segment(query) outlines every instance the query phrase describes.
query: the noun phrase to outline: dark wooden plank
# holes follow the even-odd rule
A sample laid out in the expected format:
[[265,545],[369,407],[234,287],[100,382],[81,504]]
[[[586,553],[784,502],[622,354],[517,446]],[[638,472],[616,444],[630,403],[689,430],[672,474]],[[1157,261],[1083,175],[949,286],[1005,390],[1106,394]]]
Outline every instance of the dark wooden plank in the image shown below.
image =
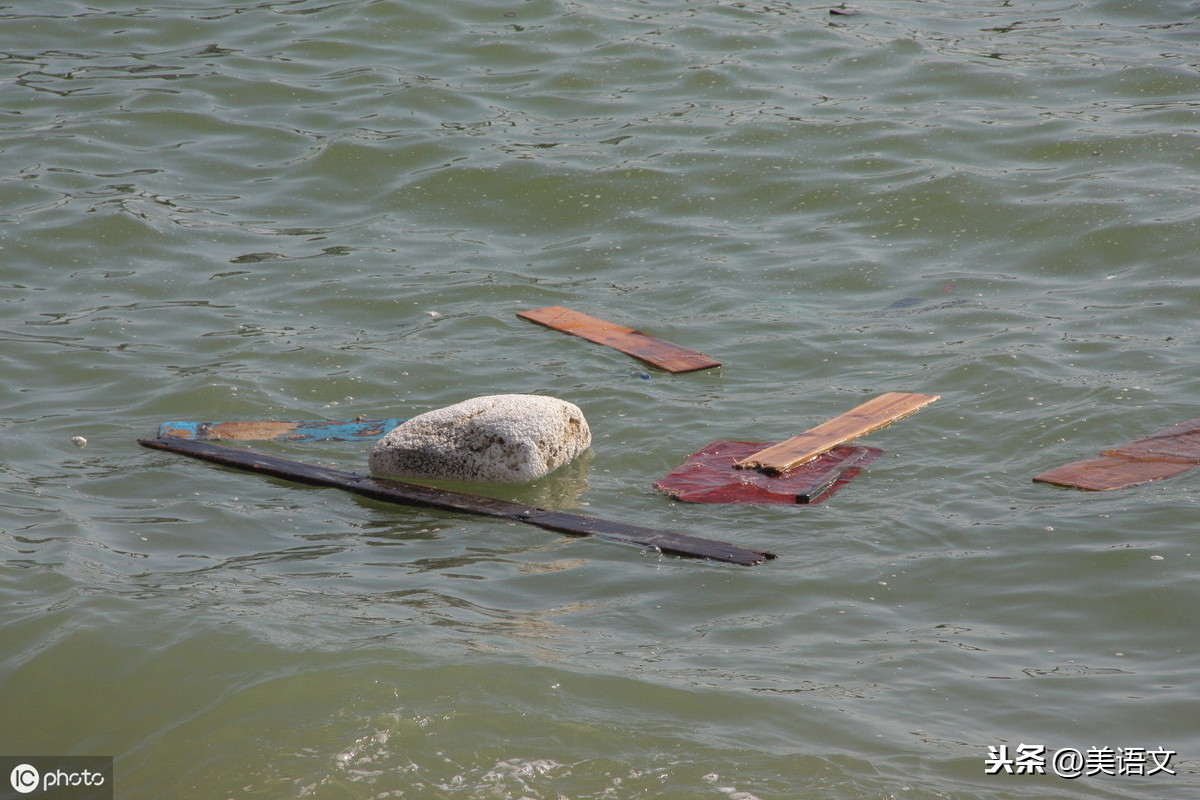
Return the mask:
[[834,447],[886,426],[937,400],[940,396],[895,392],[883,394],[807,431],[736,462],[733,466],[743,469],[756,469],[768,474],[784,474],[830,450]]
[[552,306],[544,308],[518,312],[518,316],[532,322],[600,344],[607,346],[673,373],[686,372],[722,366],[721,363],[699,352],[643,333],[635,329],[609,322],[560,306]]
[[164,422],[159,427],[158,434],[160,438],[168,436],[191,439],[222,440],[268,440],[273,439],[295,441],[353,441],[378,439],[404,421],[401,417],[388,419],[343,421],[335,420],[206,422],[178,421]]
[[146,447],[180,454],[222,465],[307,484],[331,487],[385,502],[488,516],[524,523],[567,534],[591,536],[657,549],[669,554],[704,558],[747,566],[760,564],[777,556],[772,553],[674,532],[603,520],[496,499],[362,475],[241,449],[175,437],[139,439],[138,443]]
[[878,457],[880,451],[872,448],[858,446],[850,448],[841,462],[816,475],[801,491],[797,492],[796,501],[801,504],[809,504],[817,502],[841,482],[847,480],[852,470],[855,474],[868,463]]
[[1035,476],[1032,481],[1092,491],[1107,491],[1126,488],[1172,477],[1200,467],[1200,417],[1168,427],[1152,435],[1124,445],[1102,451],[1099,455],[1062,465]]

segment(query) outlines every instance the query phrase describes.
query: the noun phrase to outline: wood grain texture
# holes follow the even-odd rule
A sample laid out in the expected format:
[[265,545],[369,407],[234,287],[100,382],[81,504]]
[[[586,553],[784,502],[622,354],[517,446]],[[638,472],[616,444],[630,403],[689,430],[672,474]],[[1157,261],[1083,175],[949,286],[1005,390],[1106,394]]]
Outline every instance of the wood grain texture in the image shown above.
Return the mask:
[[176,437],[137,440],[142,446],[196,458],[225,466],[311,485],[331,487],[384,502],[493,517],[532,525],[566,534],[595,537],[659,550],[664,553],[702,558],[748,566],[756,565],[777,557],[773,553],[675,532],[604,520],[497,499],[357,474],[232,447]]
[[158,436],[205,440],[269,440],[273,439],[295,441],[353,441],[378,439],[404,421],[398,417],[389,419],[344,421],[334,420],[201,422],[187,421],[164,422],[159,427]]
[[1130,458],[1149,460],[1171,461],[1182,463],[1200,464],[1200,418],[1195,418],[1165,428],[1149,436],[1119,447],[1103,451],[1107,455],[1118,455]]
[[1170,426],[1142,439],[1102,451],[1099,455],[1062,465],[1035,476],[1032,481],[1065,487],[1094,491],[1109,491],[1148,483],[1172,477],[1200,467],[1200,417]]
[[1143,461],[1101,454],[1057,467],[1035,476],[1033,481],[1071,488],[1093,491],[1106,491],[1126,488],[1168,478],[1195,469],[1196,465],[1162,461]]
[[735,462],[734,466],[740,469],[756,469],[768,474],[784,474],[829,451],[834,447],[886,426],[937,400],[941,396],[892,392],[883,394],[805,432]]
[[635,329],[609,322],[560,306],[553,306],[516,313],[523,319],[612,348],[650,364],[673,373],[680,373],[722,366],[720,362],[699,352],[643,333]]

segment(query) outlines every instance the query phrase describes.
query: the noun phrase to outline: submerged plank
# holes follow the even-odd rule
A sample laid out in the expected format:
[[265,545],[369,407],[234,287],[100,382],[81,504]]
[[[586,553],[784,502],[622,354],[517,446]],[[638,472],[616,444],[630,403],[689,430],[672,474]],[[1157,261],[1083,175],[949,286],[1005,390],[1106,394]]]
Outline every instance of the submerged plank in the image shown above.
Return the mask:
[[388,419],[341,421],[336,420],[207,422],[179,421],[164,422],[159,427],[158,436],[203,440],[267,440],[274,439],[294,441],[352,441],[378,439],[404,421],[398,417]]
[[734,466],[741,469],[756,469],[768,474],[776,475],[786,473],[827,452],[834,447],[881,428],[937,400],[940,396],[909,393],[891,392],[876,397],[839,416],[825,422],[805,432],[735,462]]
[[[840,462],[815,475],[809,484],[796,494],[796,502],[802,504],[810,504],[818,502],[852,477],[858,474],[864,466],[877,458],[884,452],[878,449],[860,446],[845,447],[847,452]],[[835,448],[825,455],[831,454],[839,448]],[[785,479],[789,476],[778,476]]]
[[1102,451],[1099,455],[1062,465],[1035,476],[1032,481],[1092,491],[1105,491],[1126,488],[1172,477],[1200,467],[1200,417],[1170,426],[1150,436],[1113,448]]
[[721,366],[721,363],[697,351],[653,337],[631,328],[612,323],[560,306],[552,306],[544,308],[518,312],[518,316],[535,323],[597,343],[607,346],[673,373],[687,372]]
[[1200,464],[1200,418],[1196,418],[1167,427],[1149,436],[1119,447],[1103,451],[1106,454],[1140,459],[1170,461],[1185,463]]
[[232,447],[176,437],[139,439],[138,443],[146,447],[180,454],[222,465],[307,484],[331,487],[385,502],[487,516],[528,524],[563,533],[590,536],[657,549],[664,553],[704,558],[747,566],[760,564],[777,556],[772,553],[674,532],[609,521],[497,499],[357,474]]

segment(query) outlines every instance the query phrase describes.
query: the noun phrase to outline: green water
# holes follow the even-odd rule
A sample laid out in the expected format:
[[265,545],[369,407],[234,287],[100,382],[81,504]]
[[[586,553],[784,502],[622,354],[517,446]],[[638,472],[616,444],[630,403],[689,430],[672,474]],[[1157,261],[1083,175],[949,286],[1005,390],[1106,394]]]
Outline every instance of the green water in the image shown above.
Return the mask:
[[[53,0],[0,7],[0,755],[114,755],[117,798],[824,799],[1194,798],[1200,790],[1196,475],[1104,494],[1034,485],[1032,475],[1199,415],[1196,247],[1200,202],[1200,6],[1189,0],[861,0],[853,17],[813,3],[304,0],[151,2]],[[582,407],[595,439],[586,459],[529,487],[483,486],[479,492],[774,550],[780,559],[754,569],[678,558],[493,520],[398,507],[229,470],[138,447],[164,421],[405,416],[500,391],[552,394]],[[781,440],[888,390],[941,394],[941,401],[866,440],[888,452],[828,503],[804,507],[675,504],[650,485],[710,439]],[[701,350],[725,363],[721,369],[675,376],[517,318],[517,310],[561,304]],[[1173,751],[1170,775],[986,775],[989,747]],[[361,472],[367,445],[255,443],[258,449]]]

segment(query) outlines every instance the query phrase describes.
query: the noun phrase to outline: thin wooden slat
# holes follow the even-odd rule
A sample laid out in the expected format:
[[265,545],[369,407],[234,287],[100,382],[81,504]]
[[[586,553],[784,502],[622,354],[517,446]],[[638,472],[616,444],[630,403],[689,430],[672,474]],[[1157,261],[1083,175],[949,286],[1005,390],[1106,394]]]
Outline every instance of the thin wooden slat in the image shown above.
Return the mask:
[[937,400],[941,396],[910,393],[892,392],[876,397],[843,414],[789,439],[735,462],[734,466],[741,469],[756,469],[769,474],[783,474],[827,452],[834,447],[881,428]]
[[797,493],[796,502],[802,504],[809,504],[814,503],[831,491],[839,482],[845,480],[852,470],[856,474],[865,464],[877,458],[879,451],[872,448],[860,447],[848,448],[849,452],[842,462],[818,475],[801,491]]
[[721,363],[699,352],[643,333],[637,330],[606,321],[560,306],[553,306],[516,313],[520,317],[529,321],[600,344],[607,346],[673,373],[680,373],[722,366]]
[[1102,451],[1099,455],[1066,464],[1041,473],[1032,479],[1036,482],[1092,491],[1107,491],[1126,488],[1172,477],[1200,467],[1200,418],[1195,418],[1166,428],[1152,435],[1124,445]]
[[295,441],[353,441],[378,439],[404,421],[398,417],[388,419],[343,421],[333,420],[205,422],[182,421],[163,422],[159,427],[158,436],[203,440],[269,440],[273,439]]
[[496,499],[352,473],[232,447],[176,437],[137,440],[143,446],[200,459],[226,466],[307,484],[331,487],[385,502],[494,517],[574,535],[584,535],[657,549],[664,553],[704,558],[747,566],[756,565],[777,557],[772,553],[674,532],[603,520]]

